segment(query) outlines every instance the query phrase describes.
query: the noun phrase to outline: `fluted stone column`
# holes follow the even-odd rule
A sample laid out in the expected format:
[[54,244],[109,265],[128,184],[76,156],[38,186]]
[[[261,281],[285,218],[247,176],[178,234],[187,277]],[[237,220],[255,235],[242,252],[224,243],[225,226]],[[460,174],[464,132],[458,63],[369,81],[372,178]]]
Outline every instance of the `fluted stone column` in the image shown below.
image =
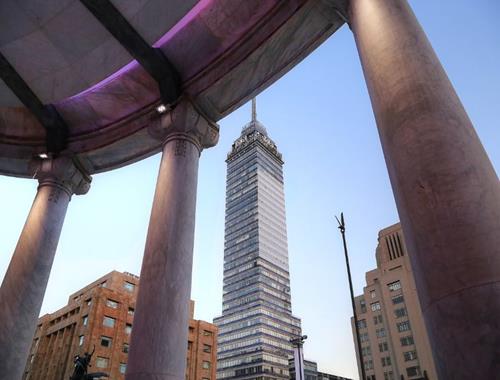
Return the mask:
[[91,178],[76,168],[71,159],[64,157],[41,161],[34,176],[39,180],[38,190],[0,289],[0,378],[20,380],[26,363],[51,269],[68,204],[72,194],[83,194],[88,191]]
[[140,277],[140,283],[134,318],[126,376],[126,380],[185,380],[188,335],[189,305],[191,285],[198,165],[199,157],[202,149],[216,144],[218,137],[218,127],[201,116],[188,101],[179,104],[174,111],[161,119],[160,132],[156,128],[154,133],[162,135],[165,142],[156,187]]
[[500,188],[497,176],[459,99],[423,31],[405,0],[351,0],[349,15],[368,88],[399,213],[409,251],[421,304],[440,379],[494,379],[500,372],[499,351],[500,329]]

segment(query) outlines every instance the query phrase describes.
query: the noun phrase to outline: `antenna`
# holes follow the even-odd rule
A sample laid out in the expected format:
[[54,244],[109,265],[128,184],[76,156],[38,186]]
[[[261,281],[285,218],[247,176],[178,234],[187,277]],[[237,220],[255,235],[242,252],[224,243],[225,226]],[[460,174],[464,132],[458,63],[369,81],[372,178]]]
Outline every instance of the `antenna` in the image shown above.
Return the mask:
[[252,121],[255,122],[256,120],[256,98],[253,98],[252,101]]

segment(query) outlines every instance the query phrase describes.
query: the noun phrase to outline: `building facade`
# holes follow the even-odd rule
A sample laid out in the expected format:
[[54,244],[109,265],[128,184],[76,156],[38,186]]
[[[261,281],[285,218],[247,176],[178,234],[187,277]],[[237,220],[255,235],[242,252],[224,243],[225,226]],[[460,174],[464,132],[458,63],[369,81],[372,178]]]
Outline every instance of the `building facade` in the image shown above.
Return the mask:
[[327,373],[318,371],[317,374],[317,380],[352,380],[352,379],[340,376]]
[[300,320],[292,315],[290,289],[283,180],[282,157],[275,144],[269,137],[264,126],[256,119],[255,104],[253,100],[252,120],[243,129],[241,135],[234,143],[226,161],[227,165],[223,297],[222,316],[215,319],[214,323],[219,327],[217,379],[255,379],[264,380],[289,378],[288,360],[293,354],[290,338],[301,334]]
[[[303,363],[304,367],[304,379],[297,379],[300,380],[317,380],[318,369],[317,368],[317,364],[316,362],[304,359]],[[295,370],[295,362],[294,358],[290,358],[289,361],[290,380],[296,380],[297,376]]]
[[[139,278],[132,274],[113,271],[71,295],[66,306],[53,313],[42,316],[39,320],[28,360],[23,377],[24,380],[53,380],[68,379],[74,370],[73,357],[94,351],[88,372],[103,372],[109,375],[109,379],[123,379],[126,369],[131,331],[133,327],[134,314]],[[189,328],[186,380],[215,380],[216,366],[217,328],[211,323],[193,320],[194,303],[192,301]]]
[[[435,367],[415,285],[411,267],[407,252],[401,227],[399,223],[379,231],[376,253],[377,268],[366,273],[366,284],[363,294],[355,298],[356,308],[360,338],[362,347],[362,356],[367,380],[432,379],[437,379]],[[359,368],[360,362],[360,354],[356,343],[354,323],[351,319]]]
[[191,300],[192,306],[189,324],[188,347],[188,354],[186,376],[186,380],[216,380],[217,358],[217,328],[214,324],[199,320],[194,320],[194,302]]
[[[304,380],[352,380],[352,379],[323,372],[318,371],[318,367],[316,362],[308,360],[304,360]],[[295,367],[294,359],[293,358],[289,360],[290,372],[290,380],[296,380]]]

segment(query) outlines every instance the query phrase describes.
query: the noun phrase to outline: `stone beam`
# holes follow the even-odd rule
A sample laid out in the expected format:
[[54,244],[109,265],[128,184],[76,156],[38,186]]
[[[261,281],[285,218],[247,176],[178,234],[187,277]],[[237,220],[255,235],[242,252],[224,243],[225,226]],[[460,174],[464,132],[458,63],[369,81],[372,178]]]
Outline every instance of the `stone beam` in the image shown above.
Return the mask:
[[118,10],[109,0],[79,0],[113,36],[139,63],[158,83],[162,100],[167,104],[172,104],[177,100],[181,92],[179,75],[174,67],[165,56],[160,49],[151,47],[132,26]]

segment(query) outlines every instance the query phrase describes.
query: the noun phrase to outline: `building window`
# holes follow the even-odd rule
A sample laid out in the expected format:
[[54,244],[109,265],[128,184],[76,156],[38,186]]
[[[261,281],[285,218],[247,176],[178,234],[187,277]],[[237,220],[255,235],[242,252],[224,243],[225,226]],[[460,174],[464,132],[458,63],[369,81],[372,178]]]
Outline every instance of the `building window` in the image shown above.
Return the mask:
[[405,322],[397,323],[397,328],[399,332],[409,331],[411,329],[409,321],[403,321]]
[[382,359],[381,357],[381,362],[383,367],[390,366],[391,364],[391,358],[389,357],[383,357]]
[[107,298],[106,305],[106,306],[111,308],[116,309],[118,308],[118,302],[108,299]]
[[96,367],[99,368],[107,368],[108,366],[109,359],[107,358],[101,357],[97,357],[96,360]]
[[396,281],[391,283],[390,283],[387,285],[389,289],[391,292],[396,291],[401,289],[401,285],[400,281]]
[[419,366],[414,366],[406,369],[407,375],[408,377],[419,376],[421,375],[420,368]]
[[132,325],[130,324],[126,324],[125,329],[125,333],[129,335],[130,333],[131,335]]
[[371,310],[373,311],[377,311],[381,310],[381,307],[379,302],[376,302],[371,304]]
[[121,374],[125,374],[126,370],[126,364],[124,363],[120,363],[119,368],[119,370]]
[[366,313],[366,302],[364,300],[360,300],[360,303],[361,313]]
[[112,338],[104,336],[101,336],[101,346],[110,348],[112,344]]
[[128,353],[129,351],[129,345],[128,343],[124,343],[123,345],[122,352],[124,353]]
[[80,335],[82,336],[79,336],[79,346],[82,346],[84,343],[84,335]]
[[105,281],[103,282],[98,286],[105,288],[107,288],[107,281]]
[[82,324],[83,326],[87,326],[88,322],[88,316],[86,315],[87,316],[83,316],[82,319]]
[[402,307],[404,308],[395,309],[394,311],[395,315],[395,318],[400,318],[406,316],[407,316],[407,312],[406,308]]
[[360,320],[358,320],[357,325],[358,323],[358,328],[363,329],[361,328],[365,328],[367,327],[366,320],[364,319]]
[[370,291],[370,295],[372,299],[376,298],[376,294],[375,290],[371,290],[373,291]]
[[128,315],[129,315],[133,316],[135,312],[134,308],[129,307],[128,310]]
[[369,337],[368,339],[368,333],[364,333],[360,334],[360,341],[363,342],[368,341]]
[[376,325],[380,323],[382,323],[383,319],[382,320],[382,315],[377,315],[373,317],[374,324]]
[[371,347],[369,346],[365,346],[367,347],[362,347],[362,356],[367,356],[371,355]]
[[92,302],[92,299],[90,298],[85,301],[87,306],[91,306]]
[[381,329],[376,329],[376,334],[377,338],[382,338],[386,336],[386,332],[385,328],[379,328]]
[[202,368],[205,369],[210,369],[210,362],[208,361],[203,361],[202,364]]
[[104,316],[103,320],[103,324],[104,326],[113,328],[115,324],[115,318],[109,317],[108,316]]
[[404,301],[404,299],[403,295],[398,295],[393,297],[392,296],[392,300],[393,304],[397,304],[405,302]]
[[374,367],[373,362],[374,361],[370,359],[365,362],[364,363],[365,369],[368,370],[373,369]]
[[414,344],[414,340],[412,335],[408,335],[410,336],[407,336],[400,338],[401,344],[403,346],[413,345]]
[[203,335],[206,336],[212,336],[212,332],[211,331],[203,330]]
[[207,353],[211,353],[211,347],[210,345],[204,344],[203,347],[203,352]]
[[408,351],[403,353],[405,361],[417,360],[417,356],[416,351]]
[[384,372],[384,380],[394,380],[394,375],[393,371],[388,371],[390,372]]
[[386,342],[382,342],[384,343],[379,343],[379,352],[383,352],[388,351],[388,343]]
[[125,281],[123,285],[124,289],[125,289],[130,292],[133,292],[135,288],[135,285],[129,282]]

